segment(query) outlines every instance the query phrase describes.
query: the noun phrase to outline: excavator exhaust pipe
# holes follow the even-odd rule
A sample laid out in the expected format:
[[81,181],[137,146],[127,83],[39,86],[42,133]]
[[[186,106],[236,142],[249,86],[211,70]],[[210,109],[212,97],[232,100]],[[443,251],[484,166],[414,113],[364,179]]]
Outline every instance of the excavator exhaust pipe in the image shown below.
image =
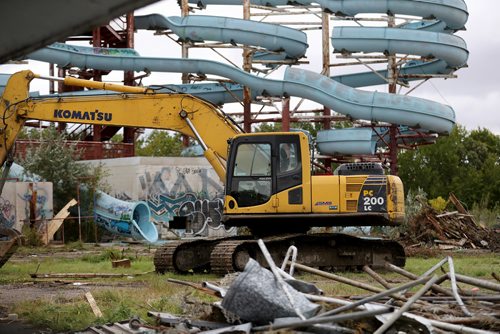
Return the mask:
[[95,220],[97,224],[113,234],[132,238],[135,240],[144,240],[150,243],[155,243],[158,239],[158,232],[155,225],[150,219],[151,214],[148,204],[142,201],[127,202],[115,198],[102,192],[98,192],[95,204]]

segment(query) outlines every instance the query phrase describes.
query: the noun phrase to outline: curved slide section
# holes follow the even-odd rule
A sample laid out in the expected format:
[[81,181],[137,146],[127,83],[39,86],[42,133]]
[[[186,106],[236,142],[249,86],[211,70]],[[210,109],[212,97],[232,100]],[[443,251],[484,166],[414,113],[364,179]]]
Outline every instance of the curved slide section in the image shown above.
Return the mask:
[[451,107],[427,100],[412,97],[383,93],[361,91],[348,87],[323,76],[307,71],[296,69],[288,69],[283,80],[275,80],[260,78],[228,65],[208,60],[189,59],[140,57],[135,56],[117,57],[95,54],[93,48],[75,47],[57,43],[51,46],[32,53],[27,57],[37,60],[55,63],[61,66],[76,66],[82,68],[92,68],[104,70],[154,71],[163,72],[211,74],[228,78],[243,85],[248,86],[259,95],[278,96],[295,96],[309,99],[355,119],[360,119],[400,124],[441,133],[449,133],[454,125],[455,114]]
[[114,234],[132,238],[135,240],[144,240],[150,243],[155,243],[158,239],[158,233],[155,224],[150,221],[151,213],[148,204],[142,201],[128,202],[117,199],[102,192],[98,192],[95,207],[95,223],[104,228],[111,233]]
[[283,51],[289,58],[298,59],[304,56],[308,47],[306,34],[298,30],[275,24],[257,22],[248,20],[214,16],[193,15],[184,17],[173,16],[167,17],[157,14],[142,16],[135,16],[135,28],[148,30],[169,29],[173,31],[182,41],[191,41],[195,42],[214,41],[235,44],[242,44],[262,47],[269,51],[278,52]]
[[390,53],[402,53],[442,59],[452,68],[459,68],[465,65],[468,58],[468,52],[464,40],[459,37],[450,34],[416,30],[391,28],[361,27],[340,27],[334,29],[331,39],[335,52],[380,52],[386,51]]
[[[388,12],[406,15],[419,16],[425,18],[434,18],[446,22],[450,29],[458,30],[463,28],[468,18],[467,6],[463,0],[359,0],[355,1],[351,0],[296,0],[292,1],[286,0],[250,0],[251,4],[255,5],[275,7],[289,5],[293,3],[301,5],[309,5],[313,3],[318,3],[322,9],[334,14],[341,16],[353,16],[363,13],[374,13],[385,14]],[[189,3],[198,5],[203,8],[209,5],[242,5],[241,0],[189,0]]]

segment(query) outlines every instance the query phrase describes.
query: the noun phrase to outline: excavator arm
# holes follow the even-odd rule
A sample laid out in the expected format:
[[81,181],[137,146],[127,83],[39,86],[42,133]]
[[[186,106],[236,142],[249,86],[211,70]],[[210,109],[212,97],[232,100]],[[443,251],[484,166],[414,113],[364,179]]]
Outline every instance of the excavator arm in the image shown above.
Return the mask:
[[205,156],[214,168],[223,183],[225,179],[228,141],[242,131],[229,117],[212,105],[191,95],[158,93],[148,88],[133,87],[109,84],[66,77],[65,84],[111,90],[123,93],[121,94],[45,97],[29,97],[29,84],[34,78],[41,77],[28,70],[11,75],[0,102],[2,113],[2,123],[0,135],[0,163],[3,164],[26,120],[32,120],[112,126],[134,127],[172,130],[197,139],[203,148]]

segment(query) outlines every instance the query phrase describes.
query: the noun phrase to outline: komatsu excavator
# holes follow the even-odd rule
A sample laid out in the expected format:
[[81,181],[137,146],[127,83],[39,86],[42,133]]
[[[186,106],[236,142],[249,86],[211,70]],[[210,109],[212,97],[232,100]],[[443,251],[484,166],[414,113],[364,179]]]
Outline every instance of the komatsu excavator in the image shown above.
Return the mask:
[[[298,247],[298,262],[324,269],[383,265],[385,261],[404,267],[405,259],[404,249],[397,242],[371,238],[361,238],[335,233],[309,234],[308,230],[313,227],[398,225],[404,219],[404,197],[402,181],[396,176],[384,175],[383,169],[371,164],[350,164],[341,166],[336,175],[313,175],[310,142],[303,132],[244,133],[232,120],[216,107],[191,95],[158,93],[154,89],[116,85],[67,77],[63,81],[67,85],[110,90],[121,94],[39,97],[29,97],[29,82],[35,78],[55,79],[36,75],[30,71],[22,71],[11,76],[1,99],[3,127],[1,133],[0,162],[4,162],[26,120],[33,120],[173,130],[196,139],[204,149],[204,154],[225,185],[223,223],[227,226],[247,226],[254,236],[263,237],[271,254],[277,261],[283,258],[290,245]],[[181,272],[207,270],[220,274],[242,270],[249,257],[263,262],[255,238],[246,235],[216,239],[184,240],[168,243],[156,250],[154,261],[156,272],[174,271]]]

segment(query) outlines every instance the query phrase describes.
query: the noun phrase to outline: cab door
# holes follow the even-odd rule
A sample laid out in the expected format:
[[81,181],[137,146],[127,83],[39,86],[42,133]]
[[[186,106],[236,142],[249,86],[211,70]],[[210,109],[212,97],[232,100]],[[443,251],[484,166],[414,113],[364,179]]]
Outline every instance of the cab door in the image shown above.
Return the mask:
[[274,146],[277,151],[276,158],[276,187],[277,213],[294,213],[306,211],[304,204],[304,197],[305,193],[304,189],[302,159],[300,140],[298,134],[292,135],[284,135],[276,136]]
[[276,188],[276,181],[273,173],[275,161],[273,157],[273,142],[266,136],[244,136],[234,140],[231,145],[230,159],[228,165],[226,187],[226,213],[230,214],[249,213],[276,213],[276,202],[274,196]]

